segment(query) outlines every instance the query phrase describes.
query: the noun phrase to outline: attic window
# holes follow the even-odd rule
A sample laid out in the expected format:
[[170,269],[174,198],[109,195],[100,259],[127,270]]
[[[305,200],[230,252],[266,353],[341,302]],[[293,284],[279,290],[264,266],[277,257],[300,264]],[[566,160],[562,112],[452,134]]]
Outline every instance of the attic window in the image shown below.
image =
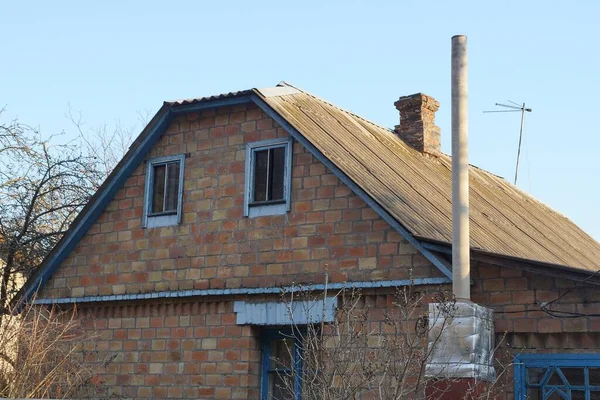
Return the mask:
[[143,222],[143,226],[149,228],[162,226],[175,225],[181,222],[181,209],[183,190],[183,176],[185,155],[172,156],[150,159],[147,164]]
[[260,142],[248,143],[246,151],[246,185],[244,215],[251,217],[266,215],[276,215],[283,214],[290,210],[291,162],[291,139],[277,139]]

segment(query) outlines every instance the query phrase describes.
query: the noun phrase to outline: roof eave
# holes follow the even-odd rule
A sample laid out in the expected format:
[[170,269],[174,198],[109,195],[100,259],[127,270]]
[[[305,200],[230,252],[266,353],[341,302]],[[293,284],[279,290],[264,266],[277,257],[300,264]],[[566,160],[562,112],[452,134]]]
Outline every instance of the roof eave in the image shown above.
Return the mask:
[[[481,249],[471,248],[471,258],[475,261],[485,262],[496,265],[500,265],[511,268],[520,269],[526,271],[538,273],[549,276],[562,277],[578,281],[587,280],[592,276],[597,275],[599,271],[583,267],[577,267],[521,258],[512,256],[489,252]],[[423,247],[439,253],[452,255],[452,244],[444,242],[434,241],[430,239],[419,237]],[[589,284],[600,285],[600,275],[595,279],[590,279]]]

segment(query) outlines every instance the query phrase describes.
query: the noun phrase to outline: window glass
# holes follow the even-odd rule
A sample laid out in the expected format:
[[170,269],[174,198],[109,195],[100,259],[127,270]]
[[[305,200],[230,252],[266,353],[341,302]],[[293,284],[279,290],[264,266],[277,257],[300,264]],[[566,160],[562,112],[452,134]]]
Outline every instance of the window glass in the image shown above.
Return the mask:
[[180,167],[180,163],[171,163],[167,165],[167,180],[165,194],[165,203],[164,212],[176,212],[178,205],[179,183]]
[[[571,392],[571,400],[586,400],[586,398],[585,391],[575,391],[575,390]],[[592,394],[591,400],[597,397],[593,397],[594,395]]]
[[280,200],[284,199],[284,188],[285,154],[286,150],[285,147],[280,147],[272,149],[271,177],[270,194],[270,200]]
[[268,400],[295,400],[293,385],[293,383],[290,376],[286,376],[286,374],[282,372],[271,372],[269,375],[269,391]]
[[271,356],[273,363],[273,368],[291,368],[292,362],[292,356],[294,348],[294,344],[291,338],[283,339],[274,340],[271,345]]
[[546,368],[527,368],[527,372],[528,382],[530,384],[539,384],[544,376],[546,372]]
[[564,367],[560,369],[568,382],[570,386],[585,386],[585,377],[583,368],[570,368]]
[[296,338],[285,335],[278,331],[265,331],[265,337],[263,345],[263,353],[264,370],[265,374],[262,378],[263,392],[261,398],[263,400],[300,400],[300,376],[302,367],[302,363],[299,349],[296,342]]
[[154,214],[160,213],[177,212],[178,204],[180,169],[179,161],[175,163],[160,164],[153,166],[154,173],[153,176],[153,191],[151,211]]
[[537,388],[528,388],[527,393],[527,399],[534,400],[536,400],[541,399],[540,388],[536,387]]
[[267,193],[268,172],[269,168],[269,150],[264,150],[260,151],[256,151],[254,154],[254,189],[253,198],[254,202],[266,201],[268,200]]
[[165,179],[166,165],[154,165],[154,172],[153,176],[154,178],[153,187],[152,208],[151,206],[152,213],[159,213],[163,211],[164,199]]

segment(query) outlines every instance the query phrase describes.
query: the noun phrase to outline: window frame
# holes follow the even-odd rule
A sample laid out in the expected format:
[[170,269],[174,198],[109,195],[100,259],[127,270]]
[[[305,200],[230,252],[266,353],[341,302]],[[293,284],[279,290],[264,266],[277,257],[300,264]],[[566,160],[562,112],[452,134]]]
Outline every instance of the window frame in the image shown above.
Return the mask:
[[[293,139],[291,138],[283,138],[267,140],[257,142],[247,143],[246,148],[245,184],[244,203],[244,216],[250,218],[269,215],[281,215],[290,211],[291,207],[291,175],[292,163]],[[283,181],[283,200],[260,202],[253,202],[254,188],[254,177],[255,155],[257,152],[282,147],[285,149]]]
[[[142,226],[145,228],[149,228],[174,225],[180,224],[182,219],[182,209],[185,162],[186,154],[178,154],[176,155],[152,158],[147,160],[146,165],[146,171],[144,193],[144,200]],[[179,162],[179,184],[177,196],[177,208],[176,212],[171,212],[151,213],[151,203],[153,198],[154,176],[154,167]]]
[[269,373],[277,373],[277,368],[271,368],[271,345],[275,340],[290,339],[294,340],[294,351],[292,357],[292,362],[298,372],[294,377],[294,392],[295,390],[294,400],[301,400],[302,380],[301,375],[303,371],[301,348],[297,334],[293,334],[291,329],[263,329],[261,333],[262,351],[261,374],[261,400],[269,400]]
[[[530,368],[600,368],[600,354],[588,353],[583,353],[579,354],[522,354],[515,357],[514,368],[514,396],[515,400],[523,400],[527,399],[527,388],[529,387],[527,377],[527,369]],[[581,390],[582,388],[586,390],[586,399],[590,399],[588,390],[600,391],[600,385],[589,385],[589,376],[586,369],[584,373],[585,375],[585,386],[569,385],[566,393],[570,393],[572,387]],[[552,374],[554,371],[547,371],[546,374]],[[545,376],[542,381],[547,378]]]

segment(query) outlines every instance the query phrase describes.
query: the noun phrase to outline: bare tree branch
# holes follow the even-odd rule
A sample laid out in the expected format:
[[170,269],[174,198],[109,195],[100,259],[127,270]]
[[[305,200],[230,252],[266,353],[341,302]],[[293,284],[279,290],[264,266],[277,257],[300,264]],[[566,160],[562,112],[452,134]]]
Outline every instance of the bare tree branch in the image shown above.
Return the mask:
[[37,129],[14,120],[7,123],[0,122],[0,314],[6,312],[8,303],[18,288],[13,283],[17,280],[23,281],[36,270],[50,251],[61,238],[80,211],[123,155],[131,140],[131,132],[117,124],[115,131],[109,134],[105,127],[87,134],[80,119],[76,119],[69,109],[69,115],[78,130],[79,138],[68,144],[53,144],[54,135],[43,139]]
[[[434,321],[428,321],[427,305],[431,299],[431,293],[417,291],[413,285],[397,288],[394,294],[364,293],[357,289],[345,288],[336,293],[305,291],[294,293],[283,293],[281,299],[287,308],[292,323],[282,333],[293,345],[287,346],[288,355],[283,360],[293,359],[293,354],[300,354],[300,368],[293,364],[283,365],[275,356],[270,361],[280,377],[271,389],[275,398],[295,398],[299,379],[303,400],[352,400],[366,398],[383,400],[426,399],[425,389],[432,378],[426,377],[424,371],[433,349],[428,346],[428,341],[436,331],[431,329]],[[328,296],[337,297],[338,304],[333,321],[324,324],[325,308],[320,323],[299,324],[294,321],[294,307],[324,303]],[[509,365],[502,362],[501,348],[497,347],[497,380],[468,389],[460,399],[478,400],[494,398],[509,385],[505,372]],[[430,288],[434,295],[433,299],[441,309],[442,327],[440,333],[448,328],[456,308],[453,298],[442,291]],[[432,386],[428,399],[442,398],[445,389]],[[383,307],[379,302],[383,296],[388,306]],[[315,315],[309,310],[304,310],[304,315]],[[299,346],[298,352],[293,346]],[[437,343],[434,337],[433,346]]]

